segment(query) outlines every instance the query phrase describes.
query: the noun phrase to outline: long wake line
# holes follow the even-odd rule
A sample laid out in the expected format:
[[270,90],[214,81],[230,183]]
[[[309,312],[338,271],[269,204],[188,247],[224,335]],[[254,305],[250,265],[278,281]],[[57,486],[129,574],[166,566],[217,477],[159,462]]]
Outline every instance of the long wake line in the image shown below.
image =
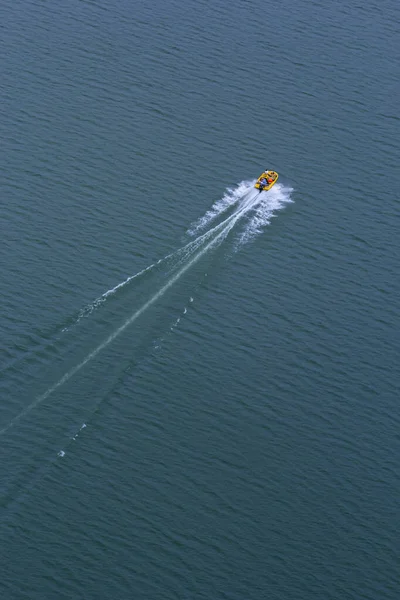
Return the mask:
[[[177,264],[191,256],[208,237],[213,234],[222,226],[226,225],[229,219],[237,215],[238,210],[234,215],[232,215],[217,226],[200,235],[180,249],[174,251],[167,255],[135,274],[130,276],[123,281],[104,293],[80,311],[76,323],[83,317],[88,316],[111,295],[121,288],[124,287],[133,280],[150,271],[158,265],[173,258],[181,257]],[[193,235],[194,233],[199,232],[206,222],[206,216],[210,221],[218,215],[218,211],[214,209],[207,212],[206,214],[193,229],[188,230],[188,233]],[[227,203],[228,196],[224,196],[226,206],[223,205],[222,211],[231,206],[232,200],[237,201],[239,197],[243,198],[246,194],[243,194],[238,197],[230,197],[231,203]],[[239,186],[238,190],[243,191],[243,186]],[[222,202],[220,201],[215,204],[217,206]]]
[[207,239],[218,231],[220,232],[214,237],[185,265],[155,294],[122,325],[94,350],[87,355],[85,359],[69,371],[56,383],[52,386],[42,395],[38,397],[24,410],[11,420],[9,424],[0,430],[0,436],[6,432],[19,420],[44,401],[57,389],[64,384],[94,358],[147,310],[152,305],[160,298],[164,295],[167,290],[193,265],[213,246],[224,239],[235,224],[240,218],[249,208],[254,206],[254,198],[250,198],[241,208],[218,225],[188,244],[185,248],[190,248],[195,244],[195,251],[203,241]]

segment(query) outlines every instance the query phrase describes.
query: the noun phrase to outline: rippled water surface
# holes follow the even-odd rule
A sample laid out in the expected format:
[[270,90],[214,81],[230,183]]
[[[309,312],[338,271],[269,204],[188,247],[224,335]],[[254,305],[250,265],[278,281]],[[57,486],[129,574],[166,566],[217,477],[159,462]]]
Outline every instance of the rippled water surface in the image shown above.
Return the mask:
[[[0,426],[0,595],[7,600],[84,599],[347,599],[397,600],[400,581],[398,570],[400,417],[399,401],[400,225],[397,183],[399,147],[399,5],[393,0],[367,0],[363,5],[285,0],[277,6],[256,1],[140,3],[73,0],[69,3],[4,0],[0,8],[4,54],[0,66],[1,199]],[[252,184],[265,167],[276,169],[281,177],[269,193],[258,194]]]

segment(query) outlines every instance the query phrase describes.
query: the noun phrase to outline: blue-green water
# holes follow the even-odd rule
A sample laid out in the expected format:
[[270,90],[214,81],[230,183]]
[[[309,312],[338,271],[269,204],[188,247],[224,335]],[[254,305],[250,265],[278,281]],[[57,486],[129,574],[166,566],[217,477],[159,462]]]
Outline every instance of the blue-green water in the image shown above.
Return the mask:
[[[398,570],[400,418],[399,402],[400,216],[397,183],[399,151],[399,5],[393,0],[368,0],[362,5],[285,0],[277,6],[254,2],[181,2],[141,4],[74,0],[68,3],[4,0],[0,9],[3,53],[0,65],[1,199],[1,285],[0,457],[1,529],[0,592],[5,600],[82,599],[345,599],[398,600],[400,581]],[[252,183],[265,167],[277,169],[281,179],[270,192],[258,195]]]

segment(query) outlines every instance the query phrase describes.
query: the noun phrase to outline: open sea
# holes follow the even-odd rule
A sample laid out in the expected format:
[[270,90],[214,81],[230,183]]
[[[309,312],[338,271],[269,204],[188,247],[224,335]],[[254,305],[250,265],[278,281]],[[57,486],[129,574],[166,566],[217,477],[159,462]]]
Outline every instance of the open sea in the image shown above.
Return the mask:
[[[366,0],[362,2],[223,0],[131,2],[127,0],[2,0],[0,8],[1,46],[0,81],[0,599],[11,600],[398,600],[400,596],[400,204],[398,186],[400,150],[400,5],[398,0]],[[280,181],[268,192],[258,193],[253,183],[265,168],[277,170]]]

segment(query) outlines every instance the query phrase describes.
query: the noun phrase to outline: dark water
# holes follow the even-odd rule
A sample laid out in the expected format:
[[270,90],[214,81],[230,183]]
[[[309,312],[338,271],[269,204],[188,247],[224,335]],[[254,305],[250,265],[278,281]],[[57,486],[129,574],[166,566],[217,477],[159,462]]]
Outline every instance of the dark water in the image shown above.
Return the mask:
[[[143,3],[72,0],[67,3],[5,0],[0,7],[3,55],[0,65],[1,199],[1,360],[0,387],[1,597],[7,599],[294,599],[397,599],[399,595],[399,373],[400,261],[398,179],[399,139],[399,4],[393,0],[355,4],[283,1],[277,6],[254,1]],[[253,181],[267,165],[280,173],[279,183],[267,194],[257,195]]]

